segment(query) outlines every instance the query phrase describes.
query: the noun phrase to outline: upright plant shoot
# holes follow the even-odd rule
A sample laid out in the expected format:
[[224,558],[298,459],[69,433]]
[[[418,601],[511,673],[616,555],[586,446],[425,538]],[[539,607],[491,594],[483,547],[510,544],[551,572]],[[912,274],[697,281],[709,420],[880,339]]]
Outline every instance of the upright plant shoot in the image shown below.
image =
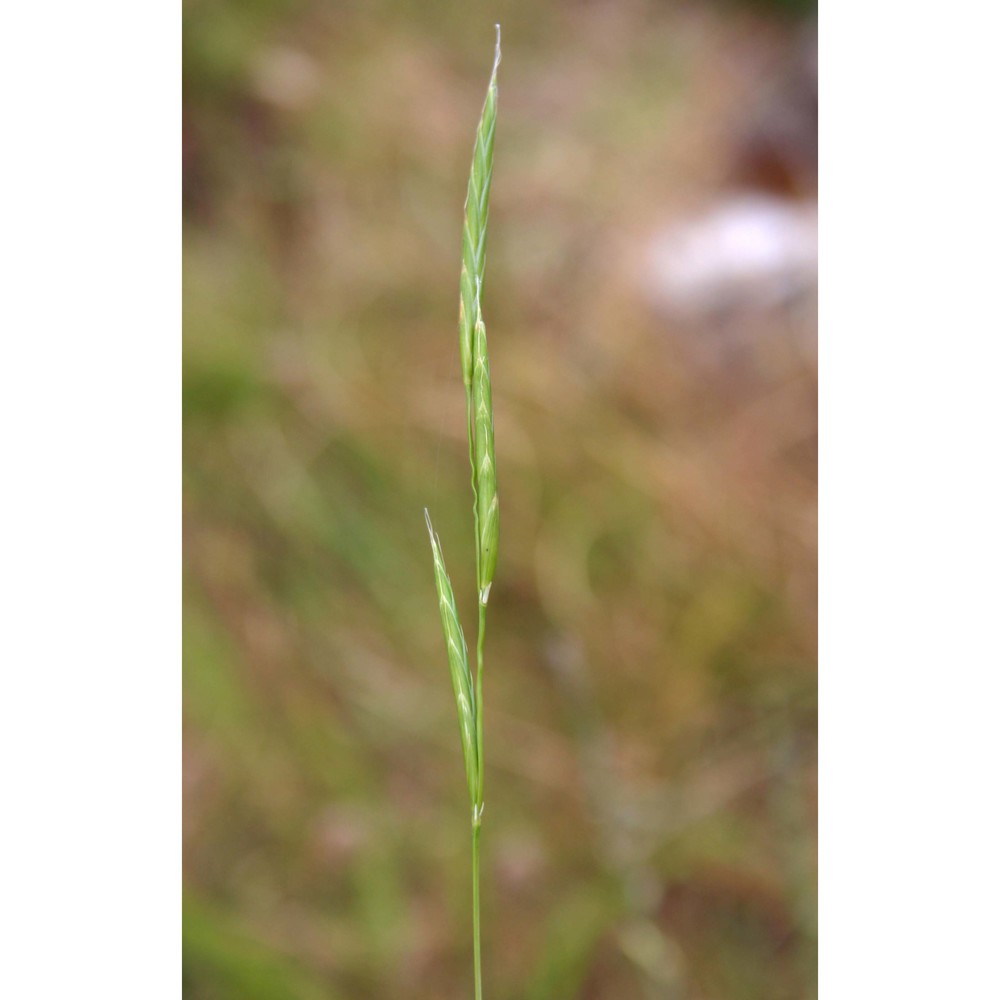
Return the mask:
[[449,665],[458,713],[464,761],[471,805],[475,1000],[482,1000],[479,900],[479,842],[484,803],[483,710],[483,656],[487,605],[497,563],[499,531],[499,505],[496,480],[491,376],[481,302],[485,265],[489,204],[493,167],[493,150],[497,105],[497,71],[500,60],[500,29],[498,25],[492,73],[475,140],[464,215],[459,312],[460,357],[467,404],[467,425],[473,496],[478,620],[476,677],[473,681],[467,650],[439,540],[425,511],[434,562],[434,574]]

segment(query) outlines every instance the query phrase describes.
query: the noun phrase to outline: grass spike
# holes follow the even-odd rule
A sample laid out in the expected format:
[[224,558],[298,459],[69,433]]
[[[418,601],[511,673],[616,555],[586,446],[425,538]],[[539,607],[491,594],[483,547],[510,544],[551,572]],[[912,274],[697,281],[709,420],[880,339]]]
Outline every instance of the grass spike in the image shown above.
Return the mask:
[[478,620],[476,677],[473,683],[468,655],[440,545],[425,508],[425,515],[434,558],[435,580],[460,724],[464,757],[472,807],[472,878],[475,999],[482,1000],[482,975],[479,892],[479,847],[484,805],[483,700],[483,674],[486,609],[497,561],[499,532],[499,509],[496,479],[491,375],[481,303],[485,266],[489,203],[493,170],[493,152],[497,107],[497,70],[501,59],[500,29],[498,24],[493,67],[476,134],[464,213],[459,312],[460,357],[467,405],[467,423],[474,517]]

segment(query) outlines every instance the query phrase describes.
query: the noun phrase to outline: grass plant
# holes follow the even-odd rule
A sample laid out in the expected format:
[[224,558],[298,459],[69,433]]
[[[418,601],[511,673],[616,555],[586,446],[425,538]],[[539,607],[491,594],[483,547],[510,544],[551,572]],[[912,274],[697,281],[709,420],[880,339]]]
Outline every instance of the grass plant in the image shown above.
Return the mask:
[[[729,4],[701,5],[697,33],[683,4],[618,4],[613,26],[590,5],[568,25],[564,6],[512,1],[500,19],[526,73],[517,95],[505,74],[481,303],[492,362],[503,544],[487,608],[487,811],[481,832],[482,978],[489,1000],[668,996],[637,964],[655,954],[635,923],[645,915],[663,932],[682,996],[732,1000],[815,999],[816,634],[815,467],[816,429],[815,316],[801,300],[763,346],[745,341],[747,365],[707,378],[684,347],[693,330],[667,329],[636,295],[635,261],[681,191],[708,205],[728,156],[726,125],[768,81],[776,58],[801,38],[798,26]],[[422,510],[429,505],[451,576],[475,686],[477,595],[456,330],[465,189],[493,54],[482,5],[456,3],[313,5],[217,0],[185,9],[184,388],[184,1000],[472,999],[469,802],[456,722],[440,715],[451,689]]]
[[440,543],[426,508],[425,516],[433,554],[435,583],[460,726],[461,741],[471,806],[474,975],[476,1000],[482,999],[479,882],[479,845],[484,805],[483,698],[483,668],[487,605],[497,564],[499,529],[499,506],[496,477],[491,377],[481,299],[484,276],[497,104],[497,71],[500,60],[500,28],[497,24],[495,57],[490,81],[476,134],[464,213],[459,310],[460,357],[467,404],[467,424],[473,498],[478,616],[476,675],[473,680],[468,653]]

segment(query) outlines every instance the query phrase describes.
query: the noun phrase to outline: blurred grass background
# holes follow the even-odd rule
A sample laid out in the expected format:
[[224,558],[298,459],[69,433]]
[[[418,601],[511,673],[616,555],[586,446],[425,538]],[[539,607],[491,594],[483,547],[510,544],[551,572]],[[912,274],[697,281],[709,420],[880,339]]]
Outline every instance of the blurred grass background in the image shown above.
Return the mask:
[[[313,0],[186,0],[184,8],[184,992],[193,1000],[468,996],[471,992],[468,805],[422,508],[433,512],[468,631],[475,620],[470,495],[456,329],[461,218],[473,134],[491,63],[494,20],[505,30],[485,308],[491,343],[503,536],[487,641],[487,771],[483,893],[485,983],[490,998],[650,997],[788,1000],[815,995],[816,761],[816,397],[813,302],[705,322],[664,319],[642,291],[644,249],[660,224],[742,186],[779,186],[790,199],[809,198],[814,179],[795,157],[755,157],[745,135],[809,27],[809,4],[684,2],[329,3]],[[706,350],[740,327],[739,353]]]

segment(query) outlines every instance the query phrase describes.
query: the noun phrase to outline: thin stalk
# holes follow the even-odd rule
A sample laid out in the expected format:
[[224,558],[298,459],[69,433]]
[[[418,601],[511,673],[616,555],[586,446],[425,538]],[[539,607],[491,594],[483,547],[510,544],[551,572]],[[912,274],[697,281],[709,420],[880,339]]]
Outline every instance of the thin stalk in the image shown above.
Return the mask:
[[477,650],[477,674],[475,692],[477,715],[476,727],[478,759],[478,801],[473,812],[472,830],[473,844],[473,912],[474,944],[475,1000],[482,1000],[480,937],[479,870],[479,843],[484,804],[483,787],[484,770],[483,757],[483,673],[486,606],[478,601],[479,612]]
[[484,786],[483,727],[483,680],[484,646],[486,627],[486,605],[479,601],[478,606],[479,613],[477,645],[477,670],[475,692],[477,714],[476,719],[478,766],[478,787],[479,793],[478,810],[481,821],[484,797],[483,792]]
[[478,808],[473,816],[472,831],[472,862],[473,878],[472,882],[473,902],[474,960],[475,992],[475,1000],[482,1000],[482,980],[480,934],[479,874],[479,849],[480,821]]

